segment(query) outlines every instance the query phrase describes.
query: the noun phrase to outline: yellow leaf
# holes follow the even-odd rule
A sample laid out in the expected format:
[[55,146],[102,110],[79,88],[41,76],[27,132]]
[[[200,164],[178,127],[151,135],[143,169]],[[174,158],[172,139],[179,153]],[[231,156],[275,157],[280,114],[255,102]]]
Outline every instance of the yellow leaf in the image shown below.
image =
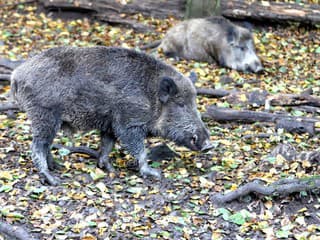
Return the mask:
[[0,171],[0,179],[11,180],[13,180],[13,176],[11,172],[9,171]]
[[303,208],[297,211],[299,213],[304,212],[308,210],[306,207]]
[[268,201],[264,204],[267,209],[271,209],[271,208],[273,205],[272,201]]
[[89,235],[82,237],[81,240],[96,240],[97,238],[91,235]]
[[240,97],[240,101],[245,102],[247,101],[247,98],[245,94],[241,94]]
[[307,168],[311,167],[313,165],[307,160],[303,160],[302,163],[302,167]]
[[199,177],[200,185],[201,187],[208,188],[212,188],[215,184],[212,182],[201,176]]
[[235,184],[232,184],[230,188],[231,191],[233,191],[237,189],[239,187]]

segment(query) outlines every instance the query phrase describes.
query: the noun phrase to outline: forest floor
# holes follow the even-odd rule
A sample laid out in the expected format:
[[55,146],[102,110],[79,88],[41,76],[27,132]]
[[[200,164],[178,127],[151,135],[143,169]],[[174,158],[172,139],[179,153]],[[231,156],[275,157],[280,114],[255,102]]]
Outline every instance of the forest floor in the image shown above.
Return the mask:
[[[154,147],[164,142],[179,155],[175,159],[150,162],[151,166],[161,169],[164,177],[161,181],[141,178],[138,172],[126,168],[132,160],[118,144],[112,153],[113,164],[117,171],[117,175],[107,174],[96,167],[96,160],[84,154],[69,154],[66,149],[54,150],[53,154],[63,167],[53,173],[62,179],[63,185],[54,187],[41,184],[36,170],[30,158],[30,124],[25,113],[19,113],[12,119],[5,113],[0,113],[0,221],[23,227],[38,239],[252,239],[320,239],[320,194],[308,192],[295,193],[288,196],[264,196],[252,194],[222,206],[216,206],[212,201],[212,193],[231,191],[252,180],[259,179],[271,183],[281,178],[299,178],[320,175],[320,160],[311,162],[300,159],[288,161],[281,157],[271,158],[266,157],[280,143],[292,144],[298,151],[319,151],[319,135],[293,134],[274,128],[273,124],[258,123],[254,124],[218,123],[212,120],[206,121],[211,133],[211,140],[216,148],[206,153],[196,153],[163,140],[154,138],[147,140],[148,147]],[[271,93],[300,93],[311,88],[314,95],[320,96],[320,28],[296,24],[284,25],[265,25],[253,27],[256,48],[266,70],[261,75],[244,73],[201,62],[168,59],[158,52],[152,53],[187,75],[192,71],[196,72],[199,78],[196,86],[200,87],[244,91],[265,90]],[[39,12],[36,5],[18,5],[14,7],[1,7],[9,1],[0,1],[0,57],[14,59],[24,59],[47,48],[64,45],[83,46],[103,45],[135,48],[161,38],[168,29],[179,21],[173,17],[163,20],[134,15],[129,17],[149,26],[155,31],[147,33],[137,33],[133,30],[103,24],[86,19],[61,20],[51,18]],[[98,150],[100,139],[96,130],[86,133],[79,133],[70,138],[59,133],[54,142],[68,145],[85,146]],[[236,109],[264,110],[250,105],[242,106],[218,99],[199,96],[197,100],[201,113],[211,104]],[[319,107],[312,113],[296,107],[271,107],[270,112],[285,112],[295,116],[319,117]],[[0,87],[0,99],[4,101],[11,87],[3,83]],[[260,138],[259,133],[269,133],[270,137]]]

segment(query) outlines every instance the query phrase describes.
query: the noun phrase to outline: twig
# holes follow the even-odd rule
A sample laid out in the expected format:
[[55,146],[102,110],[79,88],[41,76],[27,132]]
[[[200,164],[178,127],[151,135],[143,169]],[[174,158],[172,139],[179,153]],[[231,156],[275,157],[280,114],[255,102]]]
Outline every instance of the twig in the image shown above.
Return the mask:
[[216,193],[211,196],[211,200],[218,205],[229,202],[242,197],[251,193],[256,193],[269,196],[275,196],[280,195],[285,196],[295,192],[308,191],[320,189],[320,180],[319,175],[315,177],[311,177],[306,179],[281,179],[273,183],[268,186],[260,183],[260,181],[255,180],[244,185],[235,190],[225,194]]
[[36,240],[35,238],[31,237],[27,231],[21,227],[17,226],[13,226],[7,223],[3,222],[0,221],[0,233],[6,235],[4,236],[8,236],[8,239],[12,239],[25,240]]
[[86,154],[94,158],[98,159],[100,154],[96,151],[87,147],[83,146],[75,147],[71,146],[67,146],[60,144],[52,144],[52,148],[55,149],[66,149],[70,151],[70,155],[71,153],[75,153]]

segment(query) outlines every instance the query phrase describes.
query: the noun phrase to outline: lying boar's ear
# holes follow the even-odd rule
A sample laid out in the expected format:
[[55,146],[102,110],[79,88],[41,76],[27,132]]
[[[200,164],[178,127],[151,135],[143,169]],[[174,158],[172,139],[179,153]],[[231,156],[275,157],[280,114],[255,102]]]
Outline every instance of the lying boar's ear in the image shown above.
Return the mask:
[[237,31],[235,27],[231,25],[230,27],[229,25],[226,31],[227,35],[227,39],[228,43],[232,43],[236,41],[237,37]]
[[166,103],[168,100],[170,96],[174,96],[178,91],[177,86],[172,78],[168,77],[163,77],[161,80],[159,90],[159,98],[162,103]]

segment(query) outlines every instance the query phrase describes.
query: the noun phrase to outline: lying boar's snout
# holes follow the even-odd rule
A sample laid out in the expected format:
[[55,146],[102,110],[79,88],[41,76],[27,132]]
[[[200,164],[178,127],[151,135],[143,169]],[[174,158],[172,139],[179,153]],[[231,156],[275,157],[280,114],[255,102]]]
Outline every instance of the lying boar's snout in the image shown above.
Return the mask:
[[249,72],[260,73],[263,71],[263,68],[260,62],[256,61],[252,64],[245,64],[245,71]]
[[261,73],[264,69],[260,62],[256,61],[255,64],[255,68],[253,72],[257,73]]

